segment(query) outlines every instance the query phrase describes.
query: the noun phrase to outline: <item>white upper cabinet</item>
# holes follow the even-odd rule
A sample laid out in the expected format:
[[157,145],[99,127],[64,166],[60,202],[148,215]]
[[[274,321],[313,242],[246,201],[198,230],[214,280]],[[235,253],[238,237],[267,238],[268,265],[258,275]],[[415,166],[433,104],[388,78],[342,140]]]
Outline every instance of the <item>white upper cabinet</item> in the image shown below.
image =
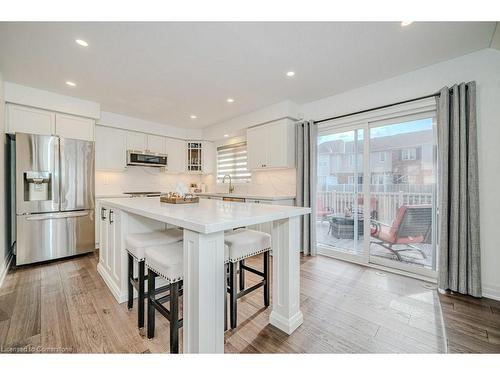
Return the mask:
[[147,138],[147,144],[146,151],[149,152],[156,153],[165,154],[165,137],[160,136],[150,135],[148,133]]
[[247,146],[248,168],[251,170],[255,169],[264,168],[266,164],[267,160],[267,129],[263,126],[256,127],[247,129]]
[[6,133],[24,133],[46,135],[56,135],[67,138],[78,139],[90,141],[94,141],[94,132],[95,122],[93,119],[54,112],[35,108],[12,104],[6,104]]
[[286,119],[278,121],[252,128],[247,129],[247,148],[249,169],[286,168],[295,168],[295,127],[293,121]]
[[126,138],[127,150],[139,151],[143,152],[158,153],[165,154],[165,137],[153,135],[137,132],[131,131],[127,131]]
[[214,173],[215,169],[215,159],[216,161],[215,148],[214,143],[209,141],[206,141],[202,142],[202,172],[205,174],[209,174]]
[[6,132],[12,134],[17,132],[24,133],[46,135],[55,135],[55,122],[56,116],[54,112],[28,107],[11,104],[6,104]]
[[186,160],[185,156],[186,150],[186,145],[185,141],[169,138],[165,138],[165,154],[167,154],[167,160],[168,164],[167,168],[167,172],[172,173],[186,173]]
[[121,171],[125,169],[126,163],[127,135],[125,131],[113,128],[101,126],[95,126],[95,169],[98,170]]
[[90,141],[94,141],[94,133],[95,121],[92,119],[81,117],[64,114],[56,113],[56,120],[55,133],[61,137],[84,140]]
[[128,150],[141,151],[145,151],[147,148],[147,135],[143,133],[135,132],[131,131],[127,131],[126,134],[126,149]]

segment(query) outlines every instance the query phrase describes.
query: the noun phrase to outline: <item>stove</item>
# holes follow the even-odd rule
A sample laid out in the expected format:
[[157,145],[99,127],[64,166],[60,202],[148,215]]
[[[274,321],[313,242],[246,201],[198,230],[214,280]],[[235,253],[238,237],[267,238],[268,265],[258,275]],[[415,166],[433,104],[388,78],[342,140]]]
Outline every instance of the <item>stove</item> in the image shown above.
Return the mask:
[[132,197],[159,197],[161,194],[161,192],[125,192],[122,194],[126,194],[131,196]]

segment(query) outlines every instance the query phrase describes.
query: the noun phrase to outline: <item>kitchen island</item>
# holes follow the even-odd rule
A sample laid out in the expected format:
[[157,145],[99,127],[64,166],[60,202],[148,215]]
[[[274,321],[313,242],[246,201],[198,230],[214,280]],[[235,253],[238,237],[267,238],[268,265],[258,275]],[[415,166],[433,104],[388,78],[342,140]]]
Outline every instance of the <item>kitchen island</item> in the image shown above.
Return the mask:
[[199,203],[178,205],[159,202],[159,198],[146,198],[124,199],[102,199],[101,206],[100,257],[98,267],[98,271],[119,303],[125,302],[127,293],[127,253],[125,247],[125,237],[131,233],[142,233],[171,226],[182,228],[184,233],[184,287],[183,304],[184,308],[183,339],[183,353],[224,353],[224,298],[226,298],[224,287],[224,231],[272,221],[273,278],[272,283],[272,310],[269,323],[290,335],[301,324],[303,319],[299,304],[300,286],[300,216],[310,213],[310,208],[201,199]]

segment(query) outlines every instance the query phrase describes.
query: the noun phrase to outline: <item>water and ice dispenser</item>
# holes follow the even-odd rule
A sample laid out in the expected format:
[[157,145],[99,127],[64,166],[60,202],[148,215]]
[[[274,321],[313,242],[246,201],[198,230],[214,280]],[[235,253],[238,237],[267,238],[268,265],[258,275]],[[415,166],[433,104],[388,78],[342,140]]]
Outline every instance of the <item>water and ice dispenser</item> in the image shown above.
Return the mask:
[[29,172],[24,172],[24,195],[25,201],[41,201],[52,200],[51,182],[52,174],[49,172],[27,171]]

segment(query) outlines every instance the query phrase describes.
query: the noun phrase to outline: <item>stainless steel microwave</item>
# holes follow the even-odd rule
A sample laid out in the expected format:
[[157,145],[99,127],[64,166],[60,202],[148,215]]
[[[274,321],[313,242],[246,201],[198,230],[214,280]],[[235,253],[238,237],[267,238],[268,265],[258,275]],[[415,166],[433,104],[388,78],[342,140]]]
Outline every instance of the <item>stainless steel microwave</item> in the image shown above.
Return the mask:
[[140,166],[163,167],[167,167],[167,154],[162,154],[146,152],[129,150],[127,152],[127,165],[134,166]]

